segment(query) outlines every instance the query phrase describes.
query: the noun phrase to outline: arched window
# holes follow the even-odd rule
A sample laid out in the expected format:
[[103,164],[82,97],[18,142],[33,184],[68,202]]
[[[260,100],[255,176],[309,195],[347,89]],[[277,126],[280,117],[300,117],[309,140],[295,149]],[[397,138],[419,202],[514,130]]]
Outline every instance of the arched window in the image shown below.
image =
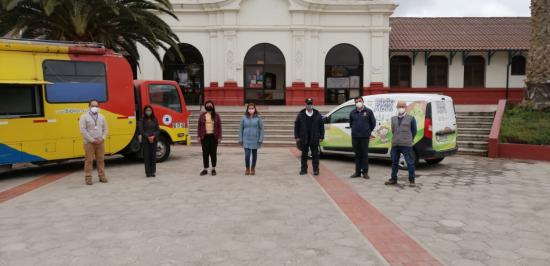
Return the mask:
[[464,87],[485,87],[485,59],[481,56],[468,56],[464,63]]
[[252,47],[245,56],[244,63],[244,71],[245,101],[252,102],[263,104],[285,104],[285,59],[283,53],[274,45],[267,43],[261,43]]
[[176,81],[179,85],[183,92],[184,97],[187,104],[201,104],[202,97],[204,90],[204,63],[202,55],[198,49],[192,45],[184,43],[179,43],[178,48],[184,60],[178,56],[174,47],[169,49],[163,59],[164,68],[163,75],[163,79]]
[[360,51],[355,46],[348,44],[338,44],[329,50],[325,59],[325,104],[340,104],[352,98],[362,95],[363,77],[363,57]]
[[412,62],[409,56],[393,56],[390,61],[390,86],[395,87],[411,87],[411,80]]
[[524,56],[520,55],[517,55],[512,58],[511,67],[511,75],[526,75],[526,60]]
[[447,57],[443,56],[430,56],[427,63],[427,87],[448,87],[448,61]]

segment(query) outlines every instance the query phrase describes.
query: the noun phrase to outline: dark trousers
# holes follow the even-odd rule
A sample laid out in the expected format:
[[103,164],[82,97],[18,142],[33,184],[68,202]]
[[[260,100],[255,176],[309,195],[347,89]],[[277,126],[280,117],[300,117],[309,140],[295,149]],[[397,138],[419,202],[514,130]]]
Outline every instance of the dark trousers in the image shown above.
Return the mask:
[[412,147],[397,146],[393,146],[391,150],[392,167],[391,178],[393,180],[397,180],[397,175],[399,167],[398,163],[399,165],[400,154],[404,154],[403,155],[407,164],[408,169],[409,181],[414,181],[415,179],[415,162],[413,159],[412,153],[413,151]]
[[257,149],[249,149],[245,148],[245,164],[246,168],[251,168],[249,167],[255,168],[257,160]]
[[143,155],[145,167],[145,172],[147,176],[148,176],[152,175],[156,173],[156,158],[157,140],[150,144],[146,139],[142,144]]
[[210,167],[209,166],[209,159],[211,159],[212,167],[216,167],[217,161],[217,148],[218,144],[214,134],[207,134],[202,141],[203,163],[205,169]]
[[355,155],[355,173],[359,174],[364,173],[364,174],[368,174],[368,160],[369,142],[369,138],[352,138],[352,144]]
[[314,172],[319,170],[319,146],[317,145],[302,145],[301,148],[302,153],[301,156],[301,170],[306,172],[308,167],[307,163],[309,150],[311,150],[312,156],[312,164]]

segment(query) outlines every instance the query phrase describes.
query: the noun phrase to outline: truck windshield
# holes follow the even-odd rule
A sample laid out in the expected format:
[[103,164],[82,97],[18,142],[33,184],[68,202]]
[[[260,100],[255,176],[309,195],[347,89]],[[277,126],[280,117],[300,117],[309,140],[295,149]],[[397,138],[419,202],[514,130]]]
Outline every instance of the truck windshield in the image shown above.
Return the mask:
[[151,104],[159,105],[173,110],[178,112],[182,112],[182,107],[177,89],[175,86],[171,85],[151,84],[149,87],[149,92],[150,100]]

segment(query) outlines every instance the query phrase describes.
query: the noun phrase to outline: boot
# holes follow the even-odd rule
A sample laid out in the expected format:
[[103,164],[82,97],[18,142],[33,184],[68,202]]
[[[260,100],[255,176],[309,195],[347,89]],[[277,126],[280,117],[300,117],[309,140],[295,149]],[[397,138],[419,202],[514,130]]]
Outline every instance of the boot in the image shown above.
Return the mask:
[[253,175],[255,175],[255,167],[252,167],[251,170],[250,174]]
[[92,178],[90,177],[85,177],[85,184],[88,185],[93,185]]
[[245,175],[250,175],[250,168],[247,167],[245,173]]
[[100,177],[100,182],[103,183],[108,183],[108,181],[106,177]]

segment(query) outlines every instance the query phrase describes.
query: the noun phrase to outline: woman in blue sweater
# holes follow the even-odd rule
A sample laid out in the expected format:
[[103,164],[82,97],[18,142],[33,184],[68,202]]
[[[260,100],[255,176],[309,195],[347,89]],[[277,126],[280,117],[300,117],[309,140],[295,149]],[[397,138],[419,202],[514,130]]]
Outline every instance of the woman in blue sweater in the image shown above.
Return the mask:
[[255,169],[257,158],[257,151],[261,146],[264,136],[264,127],[262,118],[260,117],[255,104],[250,102],[247,106],[245,114],[242,118],[240,122],[239,138],[239,142],[243,147],[245,151],[245,164],[246,168],[245,175],[255,175]]

